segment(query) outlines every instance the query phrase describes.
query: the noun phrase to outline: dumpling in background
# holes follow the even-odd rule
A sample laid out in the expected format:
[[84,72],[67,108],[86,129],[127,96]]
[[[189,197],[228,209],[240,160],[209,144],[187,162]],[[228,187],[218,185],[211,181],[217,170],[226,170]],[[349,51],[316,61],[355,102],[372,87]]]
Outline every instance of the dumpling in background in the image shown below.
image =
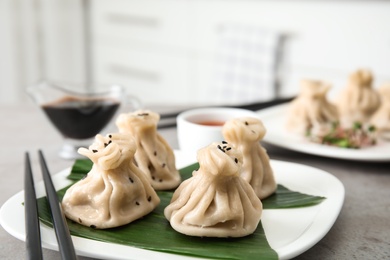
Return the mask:
[[160,202],[159,198],[146,177],[133,163],[133,157],[136,149],[136,145],[129,134],[110,134],[105,137],[101,135],[97,135],[94,142],[88,149],[84,148],[79,148],[79,153],[90,158],[93,163],[93,167],[85,178],[77,182],[67,190],[62,201],[62,207],[66,216],[76,222],[94,228],[103,229],[116,227],[127,224],[150,213]]
[[276,190],[277,186],[268,155],[265,149],[261,146],[260,142],[263,138],[265,136],[266,130],[263,124],[259,119],[250,117],[244,117],[242,118],[238,118],[227,121],[224,125],[222,131],[224,138],[230,144],[243,153],[243,163],[240,176],[250,184],[259,198],[263,199],[271,195]]
[[371,124],[375,126],[378,132],[378,133],[381,137],[385,137],[386,139],[390,139],[390,83],[385,85],[378,89],[378,91],[381,97],[381,105],[378,110],[374,113],[370,121]]
[[287,130],[303,135],[307,134],[309,130],[312,135],[322,135],[332,129],[333,124],[339,121],[337,107],[327,100],[327,94],[331,86],[327,82],[312,80],[303,80],[299,83],[301,88],[298,97],[293,100],[290,104],[287,116]]
[[239,175],[242,162],[242,153],[227,144],[228,143],[214,143],[198,151],[197,158],[200,166],[199,170],[193,172],[193,176],[183,182],[176,190],[169,205],[165,209],[164,214],[174,229],[179,232],[190,236],[221,237],[240,237],[248,235],[255,231],[259,223],[262,213],[262,204],[260,200],[256,195],[249,183],[242,179]]
[[134,137],[137,145],[137,150],[134,157],[136,165],[147,175],[154,189],[159,190],[166,190],[176,188],[181,181],[181,178],[179,172],[176,168],[175,161],[175,157],[172,149],[162,136],[157,131],[157,125],[160,118],[159,114],[145,110],[140,110],[133,113],[123,114],[119,115],[116,121],[116,125],[121,133],[129,133]]
[[363,123],[363,124],[368,122],[370,118],[376,111],[379,107],[381,102],[379,94],[376,90],[372,88],[373,77],[372,73],[368,70],[361,69],[356,71],[349,76],[348,83],[346,87],[342,91],[338,97],[336,101],[337,106],[339,110],[340,116],[340,121],[343,126],[348,128],[352,126],[355,122]]

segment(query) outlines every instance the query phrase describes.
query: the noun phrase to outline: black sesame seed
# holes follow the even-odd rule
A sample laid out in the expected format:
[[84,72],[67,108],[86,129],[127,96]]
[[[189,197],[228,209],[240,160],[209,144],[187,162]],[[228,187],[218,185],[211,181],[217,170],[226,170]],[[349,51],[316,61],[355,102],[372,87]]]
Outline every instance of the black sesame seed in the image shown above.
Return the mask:
[[226,148],[226,152],[227,151],[231,150],[231,147]]
[[157,156],[157,151],[154,151],[154,156]]
[[136,200],[136,205],[140,205],[141,204],[137,201]]
[[150,202],[152,198],[150,197],[152,196],[150,196],[146,199]]
[[224,141],[221,142],[224,144],[228,144],[228,142]]
[[92,149],[93,153],[97,153],[99,151],[97,150],[93,150]]
[[245,121],[245,125],[249,125],[247,121]]
[[148,116],[150,114],[148,113],[142,113],[138,114],[138,116]]
[[82,223],[82,221],[79,217],[78,219],[79,223]]
[[134,182],[132,178],[129,178],[129,180],[131,183],[135,183]]
[[235,163],[238,163],[238,159],[236,157],[235,159]]
[[91,228],[95,229],[97,227],[94,225],[90,225]]
[[159,182],[163,182],[163,180],[161,179],[159,179]]
[[152,176],[152,180],[155,180],[155,178],[156,177]]
[[225,152],[225,150],[219,145],[216,147],[223,152]]
[[112,135],[110,133],[109,138],[112,138]]

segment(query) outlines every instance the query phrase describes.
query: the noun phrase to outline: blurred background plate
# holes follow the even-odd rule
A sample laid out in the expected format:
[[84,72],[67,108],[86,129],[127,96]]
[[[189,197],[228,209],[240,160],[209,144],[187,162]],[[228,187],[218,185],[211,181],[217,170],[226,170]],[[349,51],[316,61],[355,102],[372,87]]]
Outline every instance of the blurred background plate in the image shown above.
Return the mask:
[[263,140],[264,142],[284,148],[309,154],[333,158],[351,160],[374,162],[383,162],[390,161],[390,142],[382,140],[378,140],[378,142],[375,146],[358,149],[353,149],[341,148],[318,144],[309,141],[304,137],[287,131],[285,126],[288,104],[284,104],[258,111],[258,113],[267,130],[267,132]]

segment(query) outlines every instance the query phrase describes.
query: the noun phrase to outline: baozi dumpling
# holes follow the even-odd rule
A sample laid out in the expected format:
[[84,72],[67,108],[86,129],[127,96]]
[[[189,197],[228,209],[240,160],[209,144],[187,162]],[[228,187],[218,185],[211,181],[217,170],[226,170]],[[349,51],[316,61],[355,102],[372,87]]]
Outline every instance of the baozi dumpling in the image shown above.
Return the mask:
[[144,173],[137,167],[133,163],[133,157],[136,149],[136,145],[129,134],[120,134],[116,133],[105,136],[97,135],[94,142],[88,149],[84,148],[79,148],[79,153],[90,158],[93,163],[93,167],[85,178],[77,182],[66,191],[62,201],[62,206],[65,216],[80,224],[94,228],[103,229],[116,227],[127,224],[150,213],[161,201],[150,184]]
[[334,123],[339,122],[337,107],[327,100],[327,94],[330,88],[329,84],[321,81],[311,80],[302,80],[300,84],[301,88],[298,97],[293,100],[290,104],[287,116],[287,129],[293,132],[303,135],[307,134],[309,130],[313,136],[321,135],[328,132],[332,127]]
[[137,150],[134,157],[136,165],[145,173],[155,190],[166,190],[176,188],[181,181],[181,178],[179,172],[176,168],[175,161],[175,157],[172,149],[162,136],[157,131],[157,124],[160,118],[159,114],[145,110],[139,110],[133,113],[124,114],[120,114],[116,121],[116,125],[121,133],[130,133],[135,139],[137,146]]
[[336,102],[340,115],[340,120],[343,126],[348,128],[352,126],[356,121],[363,124],[368,122],[370,118],[376,111],[379,107],[381,102],[380,97],[376,90],[372,88],[373,77],[372,73],[368,70],[361,69],[353,73],[349,76],[348,83],[346,87],[340,94]]
[[266,130],[263,124],[259,119],[250,117],[245,117],[228,120],[224,125],[222,131],[225,140],[237,149],[243,153],[243,163],[240,176],[250,184],[259,198],[263,199],[271,195],[276,190],[277,186],[268,155],[265,149],[261,146],[260,142],[263,138],[266,132]]
[[370,121],[371,124],[375,126],[378,131],[379,135],[388,139],[390,139],[390,83],[386,85],[385,85],[378,89],[378,91],[382,99],[381,104],[381,105],[377,111],[375,112]]
[[259,223],[262,213],[262,204],[260,200],[256,195],[249,183],[239,176],[242,160],[242,154],[225,142],[220,143],[214,143],[198,151],[197,158],[200,166],[199,170],[193,172],[193,176],[183,182],[176,190],[169,205],[164,210],[165,217],[169,220],[172,227],[177,231],[184,234],[192,236],[209,237],[240,237],[248,235],[255,231]]

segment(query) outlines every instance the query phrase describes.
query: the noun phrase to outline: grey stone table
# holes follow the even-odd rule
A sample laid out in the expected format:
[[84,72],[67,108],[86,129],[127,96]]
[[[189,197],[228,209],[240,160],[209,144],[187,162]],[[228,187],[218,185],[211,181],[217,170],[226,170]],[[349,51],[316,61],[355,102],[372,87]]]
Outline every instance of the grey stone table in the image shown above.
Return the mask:
[[[325,237],[310,249],[295,259],[390,259],[390,162],[384,163],[371,163],[341,160],[320,157],[290,151],[269,145],[265,145],[271,158],[281,160],[299,163],[315,167],[329,172],[338,178],[345,185],[346,195],[344,205],[339,216],[334,225]],[[37,155],[37,150],[42,149],[45,155],[52,173],[58,172],[72,165],[72,161],[62,159],[58,157],[57,153],[62,141],[61,137],[48,122],[42,113],[32,103],[16,106],[0,106],[0,117],[1,121],[0,134],[1,138],[0,159],[0,204],[2,205],[13,195],[23,189],[24,157],[25,150],[30,152],[36,181],[41,179]],[[8,234],[1,226],[0,231],[0,259],[26,259],[25,243]],[[162,135],[174,149],[178,148],[175,128],[164,128],[159,131]],[[60,259],[59,253],[55,251],[44,249],[44,259]],[[153,109],[159,112],[163,109],[157,107]],[[84,256],[79,259],[89,259]]]

